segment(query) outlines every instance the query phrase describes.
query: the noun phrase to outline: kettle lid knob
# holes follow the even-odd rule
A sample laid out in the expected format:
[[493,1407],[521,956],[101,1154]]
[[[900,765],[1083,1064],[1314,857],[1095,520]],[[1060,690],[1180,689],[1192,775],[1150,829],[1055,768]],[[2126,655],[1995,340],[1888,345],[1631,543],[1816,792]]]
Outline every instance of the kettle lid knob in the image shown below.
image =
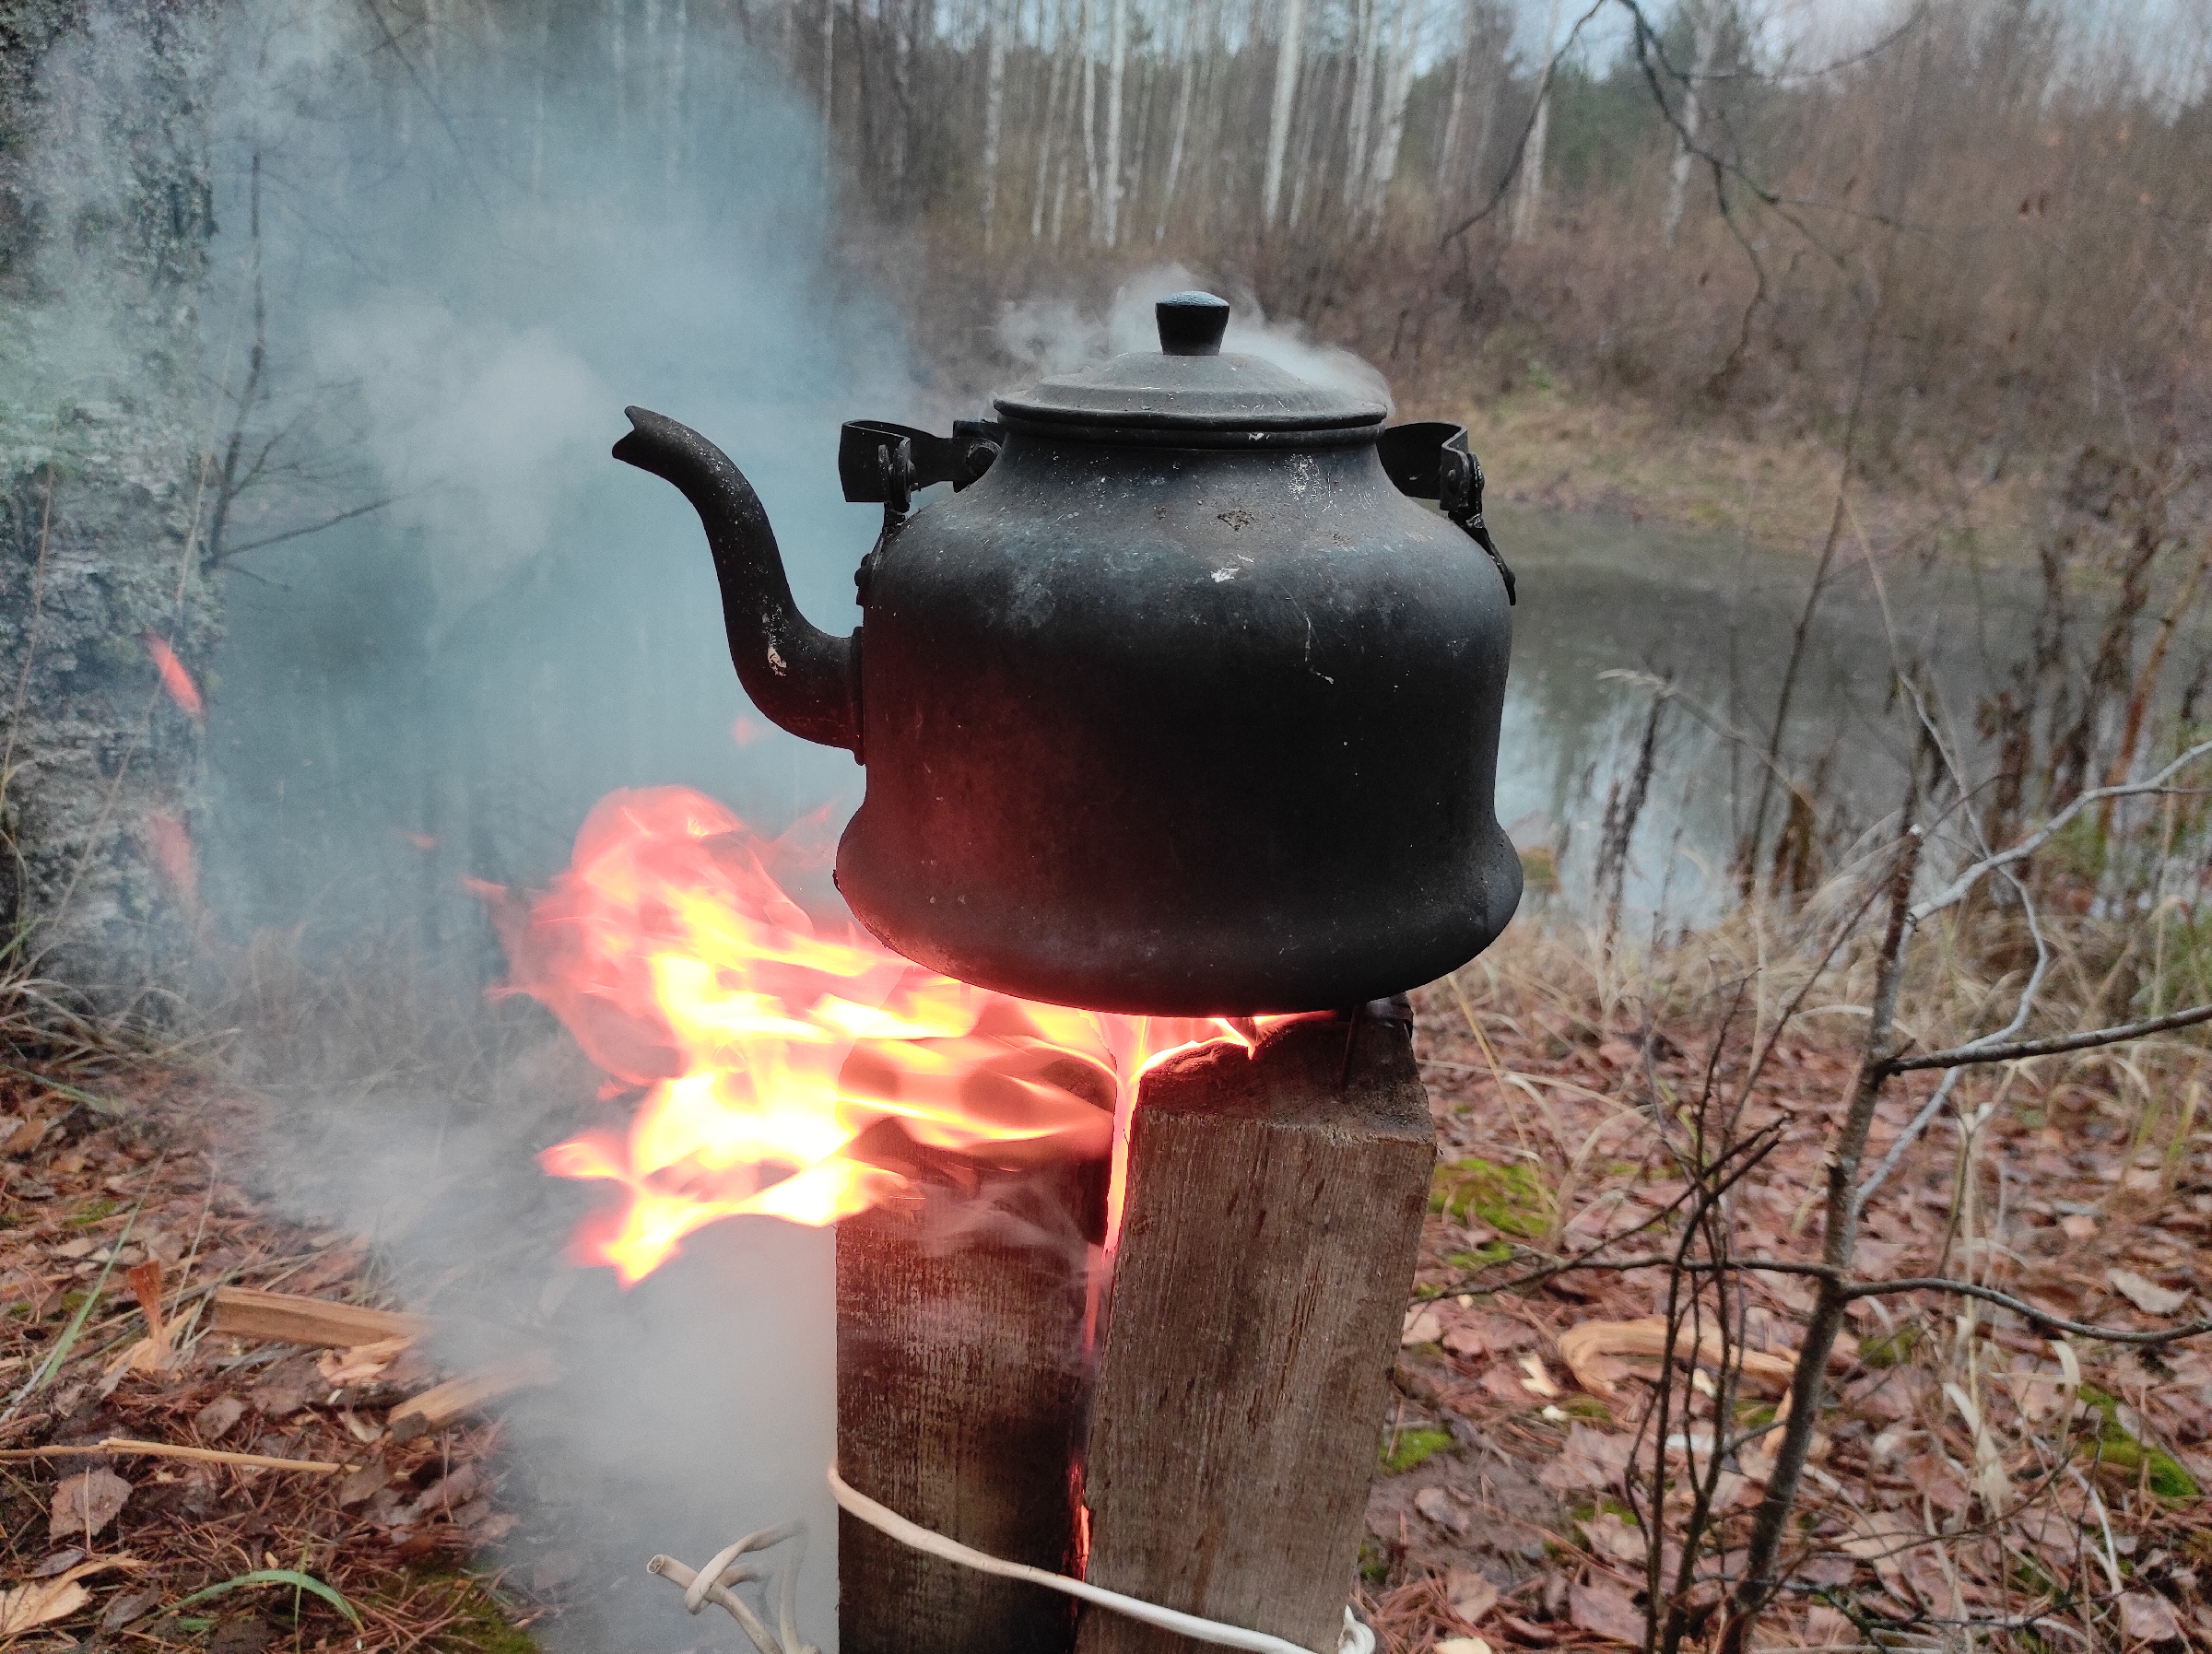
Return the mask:
[[1174,294],[1158,302],[1156,311],[1161,352],[1171,356],[1218,356],[1230,316],[1230,305],[1222,299],[1204,292],[1187,291]]

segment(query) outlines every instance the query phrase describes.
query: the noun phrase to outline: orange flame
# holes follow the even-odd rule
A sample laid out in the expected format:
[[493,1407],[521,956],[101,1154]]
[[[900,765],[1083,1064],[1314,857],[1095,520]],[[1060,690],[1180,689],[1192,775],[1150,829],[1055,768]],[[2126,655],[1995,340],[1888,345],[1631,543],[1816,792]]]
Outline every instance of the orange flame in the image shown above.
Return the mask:
[[777,874],[802,862],[821,815],[780,839],[764,839],[715,802],[681,788],[612,793],[582,826],[571,866],[524,916],[487,886],[519,988],[547,1004],[620,1089],[644,1092],[626,1132],[590,1131],[545,1152],[540,1162],[554,1175],[618,1184],[622,1203],[585,1226],[577,1250],[633,1284],[666,1260],[688,1233],[724,1217],[755,1213],[818,1226],[865,1209],[904,1186],[914,1149],[955,1151],[1001,1166],[1107,1154],[1117,1117],[1144,1068],[1194,1043],[1226,1037],[1249,1044],[1248,1030],[1210,1019],[1124,1018],[1017,1000],[922,971],[842,920],[818,920],[790,897]]
[[143,634],[143,642],[155,665],[162,686],[177,706],[196,722],[205,722],[205,706],[197,686],[187,670],[166,640],[149,630]]
[[198,908],[196,861],[194,845],[184,823],[170,813],[156,810],[147,817],[149,842],[153,859],[187,909]]

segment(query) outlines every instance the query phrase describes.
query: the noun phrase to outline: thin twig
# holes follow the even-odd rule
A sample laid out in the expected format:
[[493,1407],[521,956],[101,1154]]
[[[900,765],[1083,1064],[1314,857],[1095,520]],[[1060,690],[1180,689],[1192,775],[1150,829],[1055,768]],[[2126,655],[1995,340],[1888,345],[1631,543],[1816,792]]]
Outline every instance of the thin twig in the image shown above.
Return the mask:
[[339,1474],[359,1467],[347,1464],[287,1458],[112,1437],[95,1444],[76,1444],[0,1449],[0,1462],[58,1457],[111,1455],[167,1457],[245,1467],[291,1470],[315,1474]]

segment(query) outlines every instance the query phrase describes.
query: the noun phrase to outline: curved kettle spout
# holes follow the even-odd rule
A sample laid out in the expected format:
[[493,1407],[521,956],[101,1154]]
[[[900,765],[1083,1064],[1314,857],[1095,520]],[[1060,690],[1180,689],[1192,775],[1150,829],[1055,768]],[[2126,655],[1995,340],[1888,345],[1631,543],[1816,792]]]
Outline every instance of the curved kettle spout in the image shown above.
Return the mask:
[[807,622],[794,600],[772,531],[758,496],[735,464],[710,440],[684,425],[640,406],[625,410],[634,428],[612,448],[613,457],[673,483],[698,512],[706,533],[718,576],[732,660],[744,688],[761,713],[786,731],[812,742],[860,751],[856,636],[834,639]]

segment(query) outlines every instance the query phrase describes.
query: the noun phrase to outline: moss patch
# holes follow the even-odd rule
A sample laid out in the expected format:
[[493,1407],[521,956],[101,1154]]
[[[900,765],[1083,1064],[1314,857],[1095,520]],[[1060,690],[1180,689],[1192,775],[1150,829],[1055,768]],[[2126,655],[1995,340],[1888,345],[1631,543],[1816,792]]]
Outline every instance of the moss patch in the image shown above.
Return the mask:
[[1556,1204],[1536,1167],[1524,1163],[1503,1165],[1478,1157],[1467,1157],[1438,1167],[1432,1180],[1430,1209],[1463,1225],[1471,1217],[1504,1234],[1529,1239],[1548,1233],[1556,1218]]

